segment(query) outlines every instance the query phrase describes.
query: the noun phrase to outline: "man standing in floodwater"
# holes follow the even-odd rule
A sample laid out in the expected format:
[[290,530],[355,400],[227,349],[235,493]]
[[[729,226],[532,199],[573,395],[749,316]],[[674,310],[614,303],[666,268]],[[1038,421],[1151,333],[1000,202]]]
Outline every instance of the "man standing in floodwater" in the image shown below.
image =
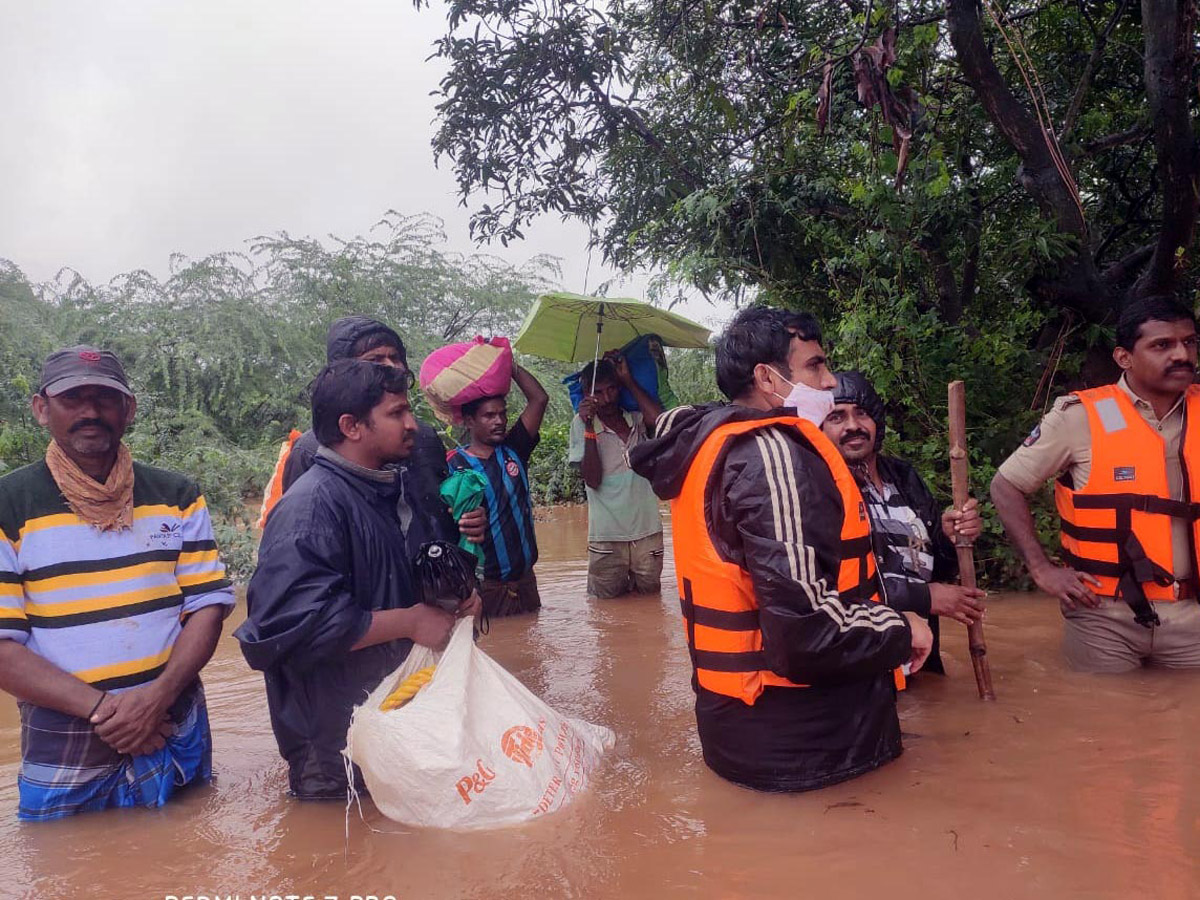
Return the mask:
[[919,615],[894,611],[881,602],[868,521],[861,494],[842,457],[817,426],[831,409],[834,380],[827,367],[818,324],[810,315],[763,307],[741,310],[716,343],[717,384],[732,403],[672,409],[660,421],[656,438],[632,450],[633,468],[650,479],[658,496],[671,501],[674,546],[680,598],[693,667],[697,725],[706,764],[725,779],[763,791],[799,791],[820,788],[865,773],[897,757],[902,751],[893,670],[907,662],[914,672],[924,663],[932,645],[931,631]]
[[[1013,544],[1021,553],[1038,588],[1058,598],[1064,619],[1063,651],[1070,667],[1085,672],[1124,672],[1148,662],[1171,667],[1200,667],[1200,607],[1197,588],[1200,517],[1200,387],[1196,387],[1197,337],[1194,314],[1169,297],[1150,297],[1127,305],[1118,322],[1113,357],[1123,374],[1115,384],[1075,392],[1059,399],[1025,441],[1000,467],[991,485],[992,499]],[[1055,476],[1055,500],[1061,520],[1062,566],[1050,562],[1036,535],[1027,497]]]
[[838,372],[834,396],[835,406],[823,422],[822,431],[839,450],[864,493],[885,602],[896,610],[917,612],[925,618],[933,634],[933,648],[922,670],[944,675],[945,670],[940,656],[939,617],[944,615],[969,626],[983,618],[985,591],[954,583],[959,573],[955,540],[959,536],[973,541],[983,529],[976,499],[970,499],[962,511],[949,507],[942,511],[922,478],[911,463],[881,453],[886,427],[884,404],[871,383],[860,371]]
[[[586,392],[570,428],[568,461],[578,467],[586,487],[588,507],[588,566],[587,593],[601,600],[631,592],[654,593],[659,592],[663,559],[662,525],[657,502],[650,484],[630,468],[629,452],[647,438],[648,432],[662,412],[662,406],[636,383],[625,360],[619,357],[586,366],[579,376]],[[640,409],[629,413],[621,409],[619,400],[622,387],[630,390]]]
[[205,501],[194,482],[181,475],[134,462],[122,439],[138,408],[120,361],[111,352],[78,345],[49,355],[32,406],[35,418],[53,437],[44,459],[0,478],[0,688],[18,698],[21,718],[21,768],[18,774],[19,818],[41,820],[112,807],[160,807],[185,785],[206,783],[211,777],[212,740],[200,672],[212,656],[235,598],[217,550]]
[[[397,500],[401,488],[395,464],[411,455],[418,427],[408,398],[413,376],[405,369],[345,358],[330,364],[318,375],[312,390],[313,430],[320,445],[312,466],[289,488],[267,520],[259,550],[258,564],[247,590],[247,619],[235,632],[249,666],[263,672],[272,726],[281,755],[288,762],[290,792],[301,800],[344,799],[348,784],[343,751],[353,707],[404,661],[414,643],[440,650],[448,639],[455,617],[418,601]],[[475,593],[458,608],[459,615],[476,614],[480,600]],[[355,785],[361,789],[361,775],[355,771]]]
[[482,398],[463,405],[462,416],[470,438],[469,443],[454,450],[446,457],[450,471],[472,469],[488,480],[483,506],[486,513],[486,530],[481,546],[483,554],[483,578],[480,589],[484,613],[491,618],[538,611],[541,603],[533,567],[538,558],[527,468],[530,457],[538,443],[540,427],[548,404],[548,395],[534,375],[515,364],[512,378],[526,398],[526,405],[514,426],[509,430],[507,400],[504,395]]
[[[482,509],[468,512],[455,524],[439,495],[439,486],[446,476],[446,449],[436,430],[418,420],[413,449],[403,463],[396,466],[399,489],[398,501],[409,555],[414,559],[423,543],[434,540],[455,541],[459,531],[475,544],[483,540],[484,524]],[[327,330],[327,364],[343,359],[354,359],[409,371],[406,347],[397,331],[383,323],[365,316],[353,315],[336,319]],[[320,445],[313,431],[309,430],[298,436],[284,451],[271,481],[279,485],[280,493],[285,492],[312,466]],[[264,525],[273,501],[265,501],[261,520]]]

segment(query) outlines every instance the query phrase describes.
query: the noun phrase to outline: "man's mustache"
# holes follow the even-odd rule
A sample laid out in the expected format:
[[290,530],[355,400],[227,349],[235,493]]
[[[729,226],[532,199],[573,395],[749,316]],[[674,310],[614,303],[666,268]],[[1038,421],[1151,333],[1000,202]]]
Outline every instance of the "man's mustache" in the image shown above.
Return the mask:
[[840,444],[845,444],[852,440],[859,438],[870,440],[870,435],[866,432],[862,430],[856,430],[844,433],[840,440]]
[[87,427],[98,427],[111,434],[113,430],[104,421],[97,419],[84,419],[77,422],[68,430],[70,434]]
[[1193,364],[1185,362],[1172,365],[1166,370],[1167,374],[1171,374],[1177,371],[1186,371],[1195,375],[1195,367]]

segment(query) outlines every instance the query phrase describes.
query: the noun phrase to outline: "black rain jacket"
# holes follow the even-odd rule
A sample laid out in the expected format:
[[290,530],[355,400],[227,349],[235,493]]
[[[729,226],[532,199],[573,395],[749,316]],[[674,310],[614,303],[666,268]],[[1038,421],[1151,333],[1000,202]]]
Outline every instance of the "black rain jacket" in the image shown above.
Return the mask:
[[[421,545],[436,540],[457,543],[460,535],[457,526],[439,493],[441,483],[448,477],[445,446],[434,428],[420,422],[412,451],[407,460],[394,466],[399,478],[399,494],[412,512],[412,519],[407,528],[407,546],[410,559],[415,559]],[[310,429],[297,439],[285,464],[282,486],[284,493],[311,467],[321,446]]]
[[[840,559],[841,496],[821,455],[794,429],[773,427],[734,438],[709,479],[705,522],[718,553],[750,574],[760,608],[759,620],[768,666],[776,673],[811,688],[767,687],[753,706],[700,688],[695,681],[697,725],[706,764],[721,776],[759,790],[792,791],[818,788],[861,774],[899,756],[901,747],[892,670],[909,658],[912,635],[906,619],[894,611],[854,626],[836,611],[845,609],[835,591]],[[679,495],[693,458],[712,431],[728,422],[787,414],[785,410],[762,412],[735,405],[676,408],[657,420],[658,436],[631,450],[632,469],[649,480],[660,499],[669,500]],[[689,548],[676,545],[676,555],[686,554]]]
[[408,607],[416,602],[415,585],[397,512],[396,483],[371,481],[322,455],[281,499],[266,523],[259,551],[258,565],[247,590],[247,619],[235,632],[249,666],[264,673],[271,722],[281,754],[289,765],[289,786],[302,799],[344,798],[347,782],[342,755],[352,709],[405,659],[413,643],[399,640],[351,651],[370,625],[372,611]]
[[[412,513],[412,522],[407,524],[409,558],[414,560],[421,545],[430,541],[439,540],[455,543],[460,538],[457,526],[439,495],[440,484],[448,477],[446,448],[436,430],[422,422],[419,426],[411,456],[395,467],[401,474],[401,494]],[[403,348],[403,342],[394,330],[373,319],[363,316],[348,316],[335,321],[330,327],[327,337],[327,362],[351,358],[356,344],[364,336],[381,332],[390,336],[395,344]],[[312,465],[320,445],[312,431],[308,429],[293,445],[283,472],[282,489],[285,493]]]

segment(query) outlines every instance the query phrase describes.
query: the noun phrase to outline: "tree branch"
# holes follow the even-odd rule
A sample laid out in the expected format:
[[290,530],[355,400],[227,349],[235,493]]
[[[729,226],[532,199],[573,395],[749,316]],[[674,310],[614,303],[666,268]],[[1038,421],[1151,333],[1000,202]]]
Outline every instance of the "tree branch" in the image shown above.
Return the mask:
[[1128,282],[1136,271],[1149,260],[1156,246],[1153,242],[1139,247],[1105,269],[1102,278],[1115,289]]
[[939,241],[928,237],[918,241],[918,246],[929,263],[932,272],[937,293],[940,316],[943,322],[953,325],[960,321],[963,312],[962,301],[954,271]]
[[[1048,0],[1048,1],[1032,9],[1010,14],[1005,14],[1002,20],[1006,23],[1019,21],[1036,16],[1057,3],[1061,3],[1065,0]],[[946,20],[948,14],[944,11],[916,18],[902,20],[898,22],[898,28],[902,29],[920,25],[930,24]]]
[[968,153],[964,153],[961,158],[960,167],[966,186],[967,193],[970,200],[971,216],[967,223],[965,231],[966,259],[964,263],[959,302],[960,310],[966,308],[972,301],[976,290],[981,250],[983,207],[979,193],[978,185],[974,179],[974,170]]
[[630,106],[614,104],[608,93],[598,84],[594,76],[585,82],[610,124],[617,127],[622,121],[645,143],[656,151],[663,158],[688,186],[690,191],[694,191],[703,186],[703,180],[679,159],[653,131],[638,112]]
[[959,66],[989,118],[1022,160],[1017,178],[1046,214],[1053,218],[1062,232],[1075,235],[1080,249],[1075,257],[1064,261],[1053,281],[1038,284],[1039,291],[1046,293],[1049,302],[1078,309],[1091,321],[1104,321],[1111,312],[1108,291],[1099,277],[1088,248],[1087,229],[1075,197],[1058,170],[1047,143],[1049,138],[1033,115],[1014,95],[995,64],[981,28],[979,0],[947,0],[947,25]]
[[1138,124],[1124,131],[1111,134],[1095,139],[1084,144],[1082,148],[1082,154],[1090,156],[1108,149],[1136,141],[1150,133],[1150,126],[1143,124]]
[[1066,114],[1060,133],[1060,140],[1065,142],[1073,131],[1087,94],[1104,53],[1108,40],[1118,21],[1127,8],[1129,0],[1122,0],[1110,18],[1103,31],[1098,35],[1092,52],[1089,57]]

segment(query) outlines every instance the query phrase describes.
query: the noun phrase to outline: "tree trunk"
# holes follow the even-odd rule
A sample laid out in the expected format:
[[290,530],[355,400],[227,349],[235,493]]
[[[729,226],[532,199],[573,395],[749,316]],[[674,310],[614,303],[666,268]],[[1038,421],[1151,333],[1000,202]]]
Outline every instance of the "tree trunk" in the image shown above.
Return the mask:
[[1073,257],[1063,260],[1055,276],[1039,279],[1031,287],[1045,301],[1053,305],[1077,309],[1088,321],[1102,322],[1109,318],[1113,310],[1113,298],[1105,283],[1100,277],[1089,249],[1087,226],[1071,189],[1058,169],[1048,144],[1048,137],[1038,120],[1014,95],[996,66],[982,32],[979,0],[947,0],[947,26],[960,68],[993,124],[1022,159],[1017,180],[1061,230],[1078,238],[1079,252]]
[[1142,23],[1145,44],[1144,75],[1158,159],[1158,173],[1162,194],[1161,229],[1150,261],[1131,292],[1137,296],[1171,292],[1175,286],[1178,268],[1177,253],[1188,249],[1192,239],[1198,207],[1197,150],[1189,114],[1189,101],[1193,83],[1195,8],[1193,0],[1142,0]]

